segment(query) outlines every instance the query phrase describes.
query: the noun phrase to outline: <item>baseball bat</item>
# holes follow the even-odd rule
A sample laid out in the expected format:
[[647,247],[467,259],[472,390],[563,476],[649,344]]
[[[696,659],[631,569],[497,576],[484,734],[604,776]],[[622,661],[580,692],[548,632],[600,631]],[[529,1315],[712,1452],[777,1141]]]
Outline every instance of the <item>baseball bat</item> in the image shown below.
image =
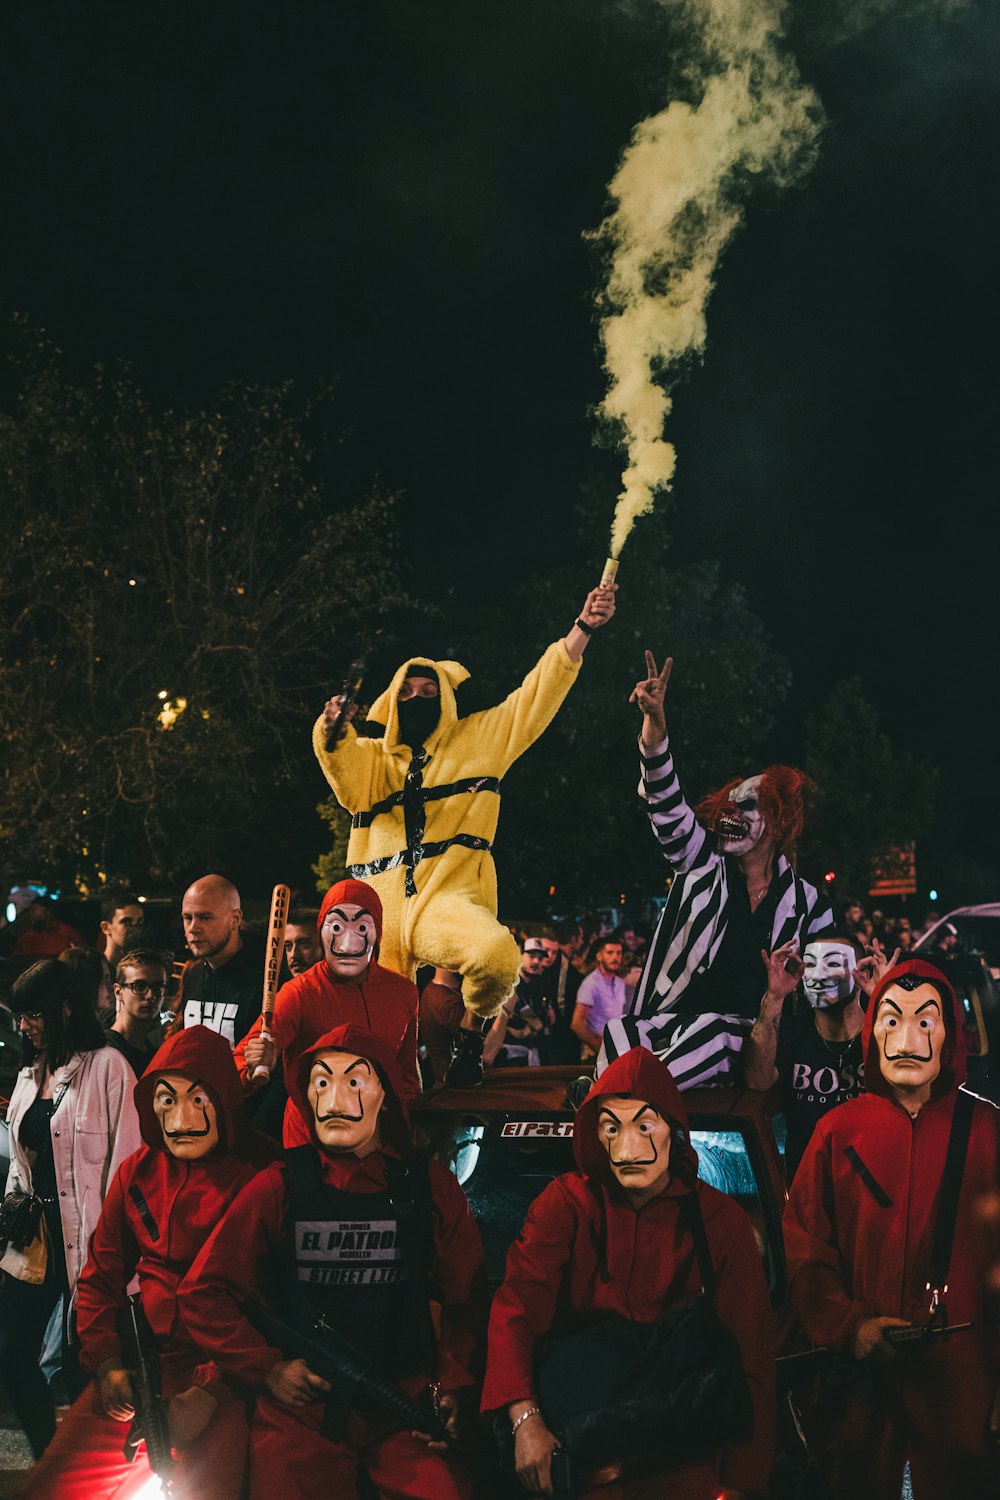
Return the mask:
[[[270,1032],[279,980],[284,941],[290,901],[290,888],[283,883],[273,887],[266,942],[262,1006],[262,1027],[260,1035],[264,1040],[272,1040]],[[253,1080],[270,1077],[270,1071],[262,1062],[254,1070],[251,1076]]]

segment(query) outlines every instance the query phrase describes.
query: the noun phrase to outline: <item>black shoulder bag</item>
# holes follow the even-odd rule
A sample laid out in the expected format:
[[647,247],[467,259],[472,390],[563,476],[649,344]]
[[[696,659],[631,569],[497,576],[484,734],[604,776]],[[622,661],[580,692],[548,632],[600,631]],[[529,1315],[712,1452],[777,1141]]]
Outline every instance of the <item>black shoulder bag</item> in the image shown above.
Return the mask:
[[[46,1201],[37,1196],[33,1190],[13,1189],[0,1201],[0,1255],[9,1247],[21,1251],[26,1249],[36,1238]],[[66,1091],[68,1086],[64,1081],[53,1093],[53,1117]],[[51,1155],[51,1136],[44,1147]]]
[[753,1432],[752,1402],[736,1337],[718,1316],[715,1305],[716,1281],[696,1189],[682,1201],[681,1212],[693,1238],[703,1289],[693,1298],[664,1309],[653,1323],[638,1323],[617,1316],[599,1317],[574,1334],[547,1336],[536,1349],[535,1392],[545,1421],[582,1471],[625,1459],[671,1468],[712,1459],[722,1448],[748,1442]]

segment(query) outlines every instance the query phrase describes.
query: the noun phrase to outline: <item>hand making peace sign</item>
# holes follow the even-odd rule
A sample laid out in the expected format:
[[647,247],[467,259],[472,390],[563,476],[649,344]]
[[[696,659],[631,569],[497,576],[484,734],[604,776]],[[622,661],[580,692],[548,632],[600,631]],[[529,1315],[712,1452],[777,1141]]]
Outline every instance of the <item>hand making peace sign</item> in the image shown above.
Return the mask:
[[665,693],[673,665],[673,659],[667,656],[662,667],[658,672],[653,654],[647,649],[645,653],[647,676],[636,683],[629,700],[637,704],[644,716],[641,738],[644,746],[653,747],[666,737],[664,706]]

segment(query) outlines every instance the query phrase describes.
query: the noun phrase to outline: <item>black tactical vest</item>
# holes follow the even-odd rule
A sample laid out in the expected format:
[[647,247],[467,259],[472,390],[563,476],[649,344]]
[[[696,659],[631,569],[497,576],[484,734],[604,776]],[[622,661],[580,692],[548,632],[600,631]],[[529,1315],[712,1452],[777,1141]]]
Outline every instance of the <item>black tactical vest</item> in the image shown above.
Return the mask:
[[388,1181],[385,1189],[365,1194],[338,1189],[324,1182],[315,1147],[303,1146],[286,1152],[285,1178],[289,1237],[285,1270],[285,1301],[298,1317],[306,1307],[314,1315],[319,1314],[353,1344],[372,1353],[383,1374],[397,1378],[418,1372],[433,1373],[433,1334],[430,1318],[427,1280],[433,1256],[433,1232],[427,1163],[421,1158],[409,1166],[386,1158]]

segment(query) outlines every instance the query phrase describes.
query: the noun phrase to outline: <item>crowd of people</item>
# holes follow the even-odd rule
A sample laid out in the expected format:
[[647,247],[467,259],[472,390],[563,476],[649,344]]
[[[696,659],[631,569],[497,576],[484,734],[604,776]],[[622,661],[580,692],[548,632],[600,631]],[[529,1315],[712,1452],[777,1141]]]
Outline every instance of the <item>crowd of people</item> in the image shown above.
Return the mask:
[[[37,1460],[21,1492],[32,1499],[136,1495],[158,1462],[148,1406],[127,1445],[141,1392],[125,1315],[141,1317],[158,1361],[177,1490],[187,1500],[374,1495],[415,1500],[502,1494],[504,1484],[585,1500],[706,1500],[767,1496],[775,1453],[775,1322],[753,1224],[736,1202],[700,1180],[683,1095],[695,1085],[780,1089],[787,1119],[785,1240],[791,1302],[809,1339],[842,1357],[817,1397],[824,1475],[833,1496],[897,1497],[908,1461],[917,1500],[993,1492],[998,1473],[1000,1341],[986,1291],[992,1250],[977,1207],[998,1181],[998,1112],[966,1090],[962,1012],[942,963],[906,957],[909,928],[871,925],[857,902],[839,915],[794,866],[806,780],[789,766],[735,778],[693,808],[685,800],[668,742],[663,702],[672,665],[651,658],[632,695],[641,714],[640,789],[673,880],[654,932],[573,920],[517,935],[498,921],[490,850],[502,771],[546,726],[572,682],[589,638],[613,615],[613,587],[592,591],[573,626],[501,706],[463,719],[454,699],[465,669],[419,657],[402,664],[362,735],[343,699],[330,700],[315,729],[316,757],[354,821],[348,868],[316,907],[292,907],[283,935],[287,978],[262,1016],[263,946],[247,931],[237,886],[217,873],[193,881],[180,904],[186,962],[163,951],[131,891],[109,891],[93,951],[43,903],[17,939],[21,971],[8,990],[26,1050],[8,1110],[11,1168],[1,1214],[0,1377]],[[455,1174],[414,1147],[408,1110],[426,1087],[476,1089],[487,1070],[555,1063],[581,1075],[573,1132],[574,1170],[553,1178],[532,1203],[491,1299],[477,1223]],[[58,1428],[44,1358],[59,1365],[71,1405]],[[897,1354],[899,1331],[918,1334],[919,1354]],[[488,1418],[500,1439],[490,1458],[482,1446]]]

